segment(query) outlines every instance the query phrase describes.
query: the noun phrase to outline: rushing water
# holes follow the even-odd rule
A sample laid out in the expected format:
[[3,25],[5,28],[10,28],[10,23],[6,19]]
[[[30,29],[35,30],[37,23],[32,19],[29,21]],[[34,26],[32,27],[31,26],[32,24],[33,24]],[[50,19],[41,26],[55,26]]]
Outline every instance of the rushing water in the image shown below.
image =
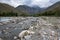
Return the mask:
[[9,17],[0,17],[0,22],[11,20],[11,18]]

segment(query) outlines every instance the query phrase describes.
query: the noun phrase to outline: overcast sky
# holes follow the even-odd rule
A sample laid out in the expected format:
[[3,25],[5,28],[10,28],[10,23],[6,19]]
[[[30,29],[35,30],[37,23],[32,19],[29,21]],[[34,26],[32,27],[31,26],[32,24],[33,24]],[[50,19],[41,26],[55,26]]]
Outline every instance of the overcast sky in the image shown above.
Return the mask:
[[25,5],[32,6],[36,5],[42,7],[47,7],[57,2],[58,1],[60,1],[60,0],[0,0],[0,2],[9,4],[15,7],[17,7],[19,5]]

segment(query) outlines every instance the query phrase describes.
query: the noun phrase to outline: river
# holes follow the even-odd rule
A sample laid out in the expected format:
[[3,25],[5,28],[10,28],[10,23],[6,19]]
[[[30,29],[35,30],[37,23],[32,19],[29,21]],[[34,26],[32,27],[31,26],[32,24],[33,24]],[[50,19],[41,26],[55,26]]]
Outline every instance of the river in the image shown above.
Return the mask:
[[0,17],[0,22],[11,20],[11,17]]

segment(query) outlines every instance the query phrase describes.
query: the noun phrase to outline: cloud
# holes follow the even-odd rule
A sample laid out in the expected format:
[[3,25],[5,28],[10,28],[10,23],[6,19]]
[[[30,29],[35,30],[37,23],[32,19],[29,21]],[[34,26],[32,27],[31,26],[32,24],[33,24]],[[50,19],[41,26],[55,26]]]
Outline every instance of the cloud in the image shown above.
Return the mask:
[[60,0],[32,0],[31,6],[32,5],[37,5],[41,7],[46,7],[50,6]]
[[10,3],[9,4],[13,5],[11,6],[17,7],[19,5],[27,5],[31,3],[31,1],[29,0],[10,0]]
[[16,7],[19,5],[23,5],[23,2],[19,0],[0,0],[0,2],[9,4],[10,5]]
[[17,7],[19,5],[25,5],[32,6],[36,5],[42,7],[47,7],[53,4],[58,1],[60,1],[60,0],[0,0],[0,2],[6,3],[15,7]]
[[51,0],[43,0],[45,1],[41,0],[35,0],[33,1],[32,1],[31,5],[39,5],[41,7],[45,7],[49,5],[47,4],[51,2],[48,2]]

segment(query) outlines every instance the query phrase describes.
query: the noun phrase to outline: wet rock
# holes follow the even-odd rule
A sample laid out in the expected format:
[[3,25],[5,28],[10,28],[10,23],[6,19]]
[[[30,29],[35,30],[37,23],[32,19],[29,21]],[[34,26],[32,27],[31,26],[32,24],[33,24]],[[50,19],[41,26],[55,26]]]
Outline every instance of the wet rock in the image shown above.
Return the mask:
[[14,36],[14,39],[17,39],[17,36]]
[[1,22],[0,25],[3,25]]
[[0,40],[3,40],[1,37]]

